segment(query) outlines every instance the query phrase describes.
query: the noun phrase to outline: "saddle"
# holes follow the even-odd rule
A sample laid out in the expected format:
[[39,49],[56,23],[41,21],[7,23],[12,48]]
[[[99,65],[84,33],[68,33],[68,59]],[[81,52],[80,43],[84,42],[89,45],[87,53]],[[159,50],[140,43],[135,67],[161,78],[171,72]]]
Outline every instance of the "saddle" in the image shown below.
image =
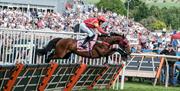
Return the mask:
[[77,43],[77,47],[78,51],[88,51],[92,50],[92,49],[94,46],[97,40],[98,35],[95,35],[95,36],[92,41],[89,41],[86,46],[88,47],[86,48],[82,48],[81,46],[84,40],[78,40]]

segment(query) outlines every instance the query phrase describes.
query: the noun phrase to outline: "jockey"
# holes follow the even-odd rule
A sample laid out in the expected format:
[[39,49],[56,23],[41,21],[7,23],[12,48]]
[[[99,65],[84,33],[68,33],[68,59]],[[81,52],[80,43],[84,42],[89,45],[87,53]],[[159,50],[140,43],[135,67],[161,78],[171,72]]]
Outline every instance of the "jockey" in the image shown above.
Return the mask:
[[87,42],[92,40],[95,36],[96,33],[94,29],[97,29],[99,33],[103,34],[107,34],[108,33],[104,31],[100,26],[105,22],[106,22],[106,20],[104,16],[99,16],[96,18],[90,18],[83,21],[80,25],[80,30],[81,30],[89,35],[85,38],[85,39],[81,46],[82,48],[86,48],[86,44]]

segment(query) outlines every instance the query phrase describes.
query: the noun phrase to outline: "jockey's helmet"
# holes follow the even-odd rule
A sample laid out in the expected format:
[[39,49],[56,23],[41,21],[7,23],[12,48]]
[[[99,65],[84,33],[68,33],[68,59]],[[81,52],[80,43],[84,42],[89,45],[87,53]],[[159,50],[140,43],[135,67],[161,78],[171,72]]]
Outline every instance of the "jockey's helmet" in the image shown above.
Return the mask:
[[103,16],[99,16],[96,18],[100,21],[106,22],[106,18]]

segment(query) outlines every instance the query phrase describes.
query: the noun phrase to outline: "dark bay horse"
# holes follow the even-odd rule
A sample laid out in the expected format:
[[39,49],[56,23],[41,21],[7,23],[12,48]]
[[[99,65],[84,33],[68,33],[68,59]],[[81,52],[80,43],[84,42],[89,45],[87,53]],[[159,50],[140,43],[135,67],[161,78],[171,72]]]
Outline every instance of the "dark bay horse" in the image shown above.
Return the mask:
[[[96,42],[96,43],[91,51],[78,51],[77,46],[77,40],[69,38],[55,38],[50,41],[47,45],[47,46],[42,49],[37,49],[36,51],[38,55],[45,55],[53,49],[55,50],[54,52],[50,54],[45,62],[48,63],[49,63],[51,59],[67,59],[69,58],[71,53],[74,53],[80,56],[88,58],[95,58],[106,57],[114,53],[115,52],[119,52],[121,54],[122,58],[127,58],[127,57],[130,53],[130,47],[128,41],[125,37],[124,35],[115,33],[110,33],[110,36],[104,35],[99,36],[98,39],[99,42]],[[117,48],[113,48],[112,45],[114,44],[118,44],[120,46]]]

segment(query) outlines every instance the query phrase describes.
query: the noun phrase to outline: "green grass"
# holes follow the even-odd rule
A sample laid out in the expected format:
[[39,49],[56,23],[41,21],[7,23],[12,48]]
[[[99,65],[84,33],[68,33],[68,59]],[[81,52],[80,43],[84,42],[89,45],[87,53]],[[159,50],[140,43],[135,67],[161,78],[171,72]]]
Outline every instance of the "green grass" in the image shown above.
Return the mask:
[[[132,83],[128,82],[125,82],[125,85],[124,90],[118,90],[119,91],[180,91],[180,86],[178,87],[171,87],[165,88],[164,84],[163,86],[158,86],[158,85],[154,87],[152,84],[147,83],[143,83],[131,82]],[[98,90],[81,90],[84,91],[117,91],[117,90],[109,89],[111,90],[105,89],[101,89],[103,90],[96,89]]]
[[86,2],[91,4],[95,4],[101,1],[99,0],[85,0]]
[[158,86],[158,85],[154,87],[152,84],[142,83],[137,83],[134,82],[130,83],[125,83],[125,89],[121,91],[180,91],[180,87],[170,87],[166,88],[163,86]]
[[166,2],[165,3],[161,2],[164,0],[159,0],[156,2],[155,2],[152,0],[151,1],[147,0],[145,1],[147,5],[148,4],[150,6],[154,5],[155,6],[159,6],[160,8],[164,7],[168,7],[166,8],[171,7],[180,7],[180,1],[176,2],[175,1],[173,2],[170,0],[166,0]]

